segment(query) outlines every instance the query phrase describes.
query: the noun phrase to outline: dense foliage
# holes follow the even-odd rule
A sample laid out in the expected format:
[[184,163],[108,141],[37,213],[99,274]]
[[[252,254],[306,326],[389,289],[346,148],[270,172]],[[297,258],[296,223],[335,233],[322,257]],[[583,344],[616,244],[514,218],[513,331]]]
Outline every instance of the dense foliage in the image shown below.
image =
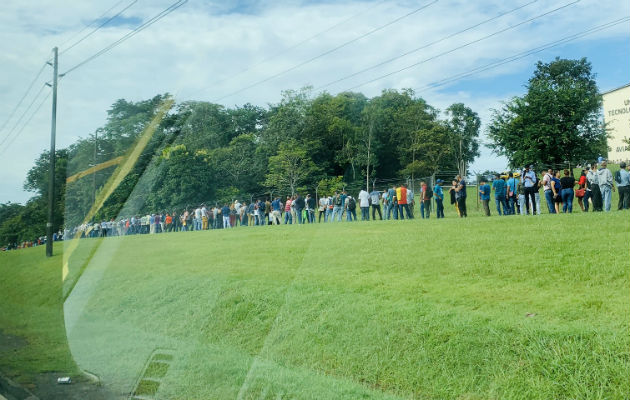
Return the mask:
[[488,131],[492,148],[499,154],[505,156],[513,167],[523,166],[528,164],[547,165],[568,162],[575,164],[607,154],[606,134],[601,115],[602,100],[597,87],[591,64],[584,58],[577,60],[557,59],[549,63],[538,62],[533,76],[528,82],[526,94],[522,97],[516,97],[506,103],[501,110],[495,110]]

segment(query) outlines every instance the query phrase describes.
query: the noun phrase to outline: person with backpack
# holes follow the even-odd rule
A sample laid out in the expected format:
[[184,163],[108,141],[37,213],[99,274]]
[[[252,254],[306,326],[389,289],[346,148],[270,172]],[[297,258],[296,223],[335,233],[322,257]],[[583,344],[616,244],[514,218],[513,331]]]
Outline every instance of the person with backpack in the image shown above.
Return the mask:
[[630,172],[628,172],[626,162],[621,162],[619,166],[620,168],[615,174],[614,178],[616,183],[619,196],[618,206],[618,210],[629,209],[630,207]]
[[422,219],[426,218],[429,219],[431,211],[431,201],[433,193],[429,187],[423,180],[421,183],[421,202],[420,206],[421,216]]
[[352,196],[348,196],[347,198],[346,205],[346,209],[347,221],[352,222],[354,217],[354,221],[357,221],[356,206],[356,201]]

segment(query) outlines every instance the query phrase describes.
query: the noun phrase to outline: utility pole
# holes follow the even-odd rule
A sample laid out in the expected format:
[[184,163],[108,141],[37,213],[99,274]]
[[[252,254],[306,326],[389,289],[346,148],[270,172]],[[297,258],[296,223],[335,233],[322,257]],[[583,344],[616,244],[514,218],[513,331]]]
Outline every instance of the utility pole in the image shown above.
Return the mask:
[[56,46],[53,50],[54,55],[53,60],[52,109],[51,136],[50,149],[49,189],[48,210],[48,219],[46,227],[47,234],[46,245],[46,256],[50,258],[53,254],[53,229],[54,207],[55,175],[55,150],[56,128],[57,89],[58,77],[58,49]]

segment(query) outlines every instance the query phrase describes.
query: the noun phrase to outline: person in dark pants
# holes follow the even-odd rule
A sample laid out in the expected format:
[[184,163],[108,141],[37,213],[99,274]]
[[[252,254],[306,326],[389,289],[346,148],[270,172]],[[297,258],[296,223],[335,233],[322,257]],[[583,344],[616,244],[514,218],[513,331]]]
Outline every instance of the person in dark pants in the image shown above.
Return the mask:
[[438,179],[433,190],[435,200],[436,204],[436,214],[438,219],[440,218],[444,218],[444,208],[443,204],[444,194],[441,185],[444,181],[440,179]]
[[380,201],[380,193],[374,188],[373,187],[373,191],[369,194],[372,211],[372,220],[375,220],[375,212],[378,212],[379,218],[381,220],[383,219],[382,216]]
[[615,174],[615,180],[617,184],[617,188],[619,195],[618,210],[629,209],[630,207],[630,172],[627,171],[627,166],[625,162],[621,162],[619,166],[620,167],[619,171]]
[[465,179],[458,175],[456,177],[457,185],[455,189],[456,193],[456,199],[461,219],[462,218],[467,217],[466,202],[466,196],[467,198],[466,189],[466,184]]
[[537,185],[537,180],[535,172],[532,170],[531,166],[525,168],[522,179],[523,187],[524,185],[525,201],[525,205],[529,214],[530,210],[530,199],[532,207],[531,215],[536,215],[537,212],[535,195],[538,190]]
[[599,182],[597,174],[597,164],[593,164],[590,169],[587,173],[587,179],[590,190],[590,195],[593,207],[593,211],[603,211],[603,203],[601,193],[599,186]]

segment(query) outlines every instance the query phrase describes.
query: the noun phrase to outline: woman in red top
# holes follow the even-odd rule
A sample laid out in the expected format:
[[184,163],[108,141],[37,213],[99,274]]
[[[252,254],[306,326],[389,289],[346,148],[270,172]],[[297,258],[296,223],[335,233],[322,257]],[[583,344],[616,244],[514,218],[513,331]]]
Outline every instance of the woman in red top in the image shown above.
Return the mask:
[[575,192],[575,194],[578,199],[578,203],[583,213],[584,211],[585,213],[585,209],[583,201],[585,193],[587,181],[585,170],[581,170],[581,175],[577,183],[579,187]]

